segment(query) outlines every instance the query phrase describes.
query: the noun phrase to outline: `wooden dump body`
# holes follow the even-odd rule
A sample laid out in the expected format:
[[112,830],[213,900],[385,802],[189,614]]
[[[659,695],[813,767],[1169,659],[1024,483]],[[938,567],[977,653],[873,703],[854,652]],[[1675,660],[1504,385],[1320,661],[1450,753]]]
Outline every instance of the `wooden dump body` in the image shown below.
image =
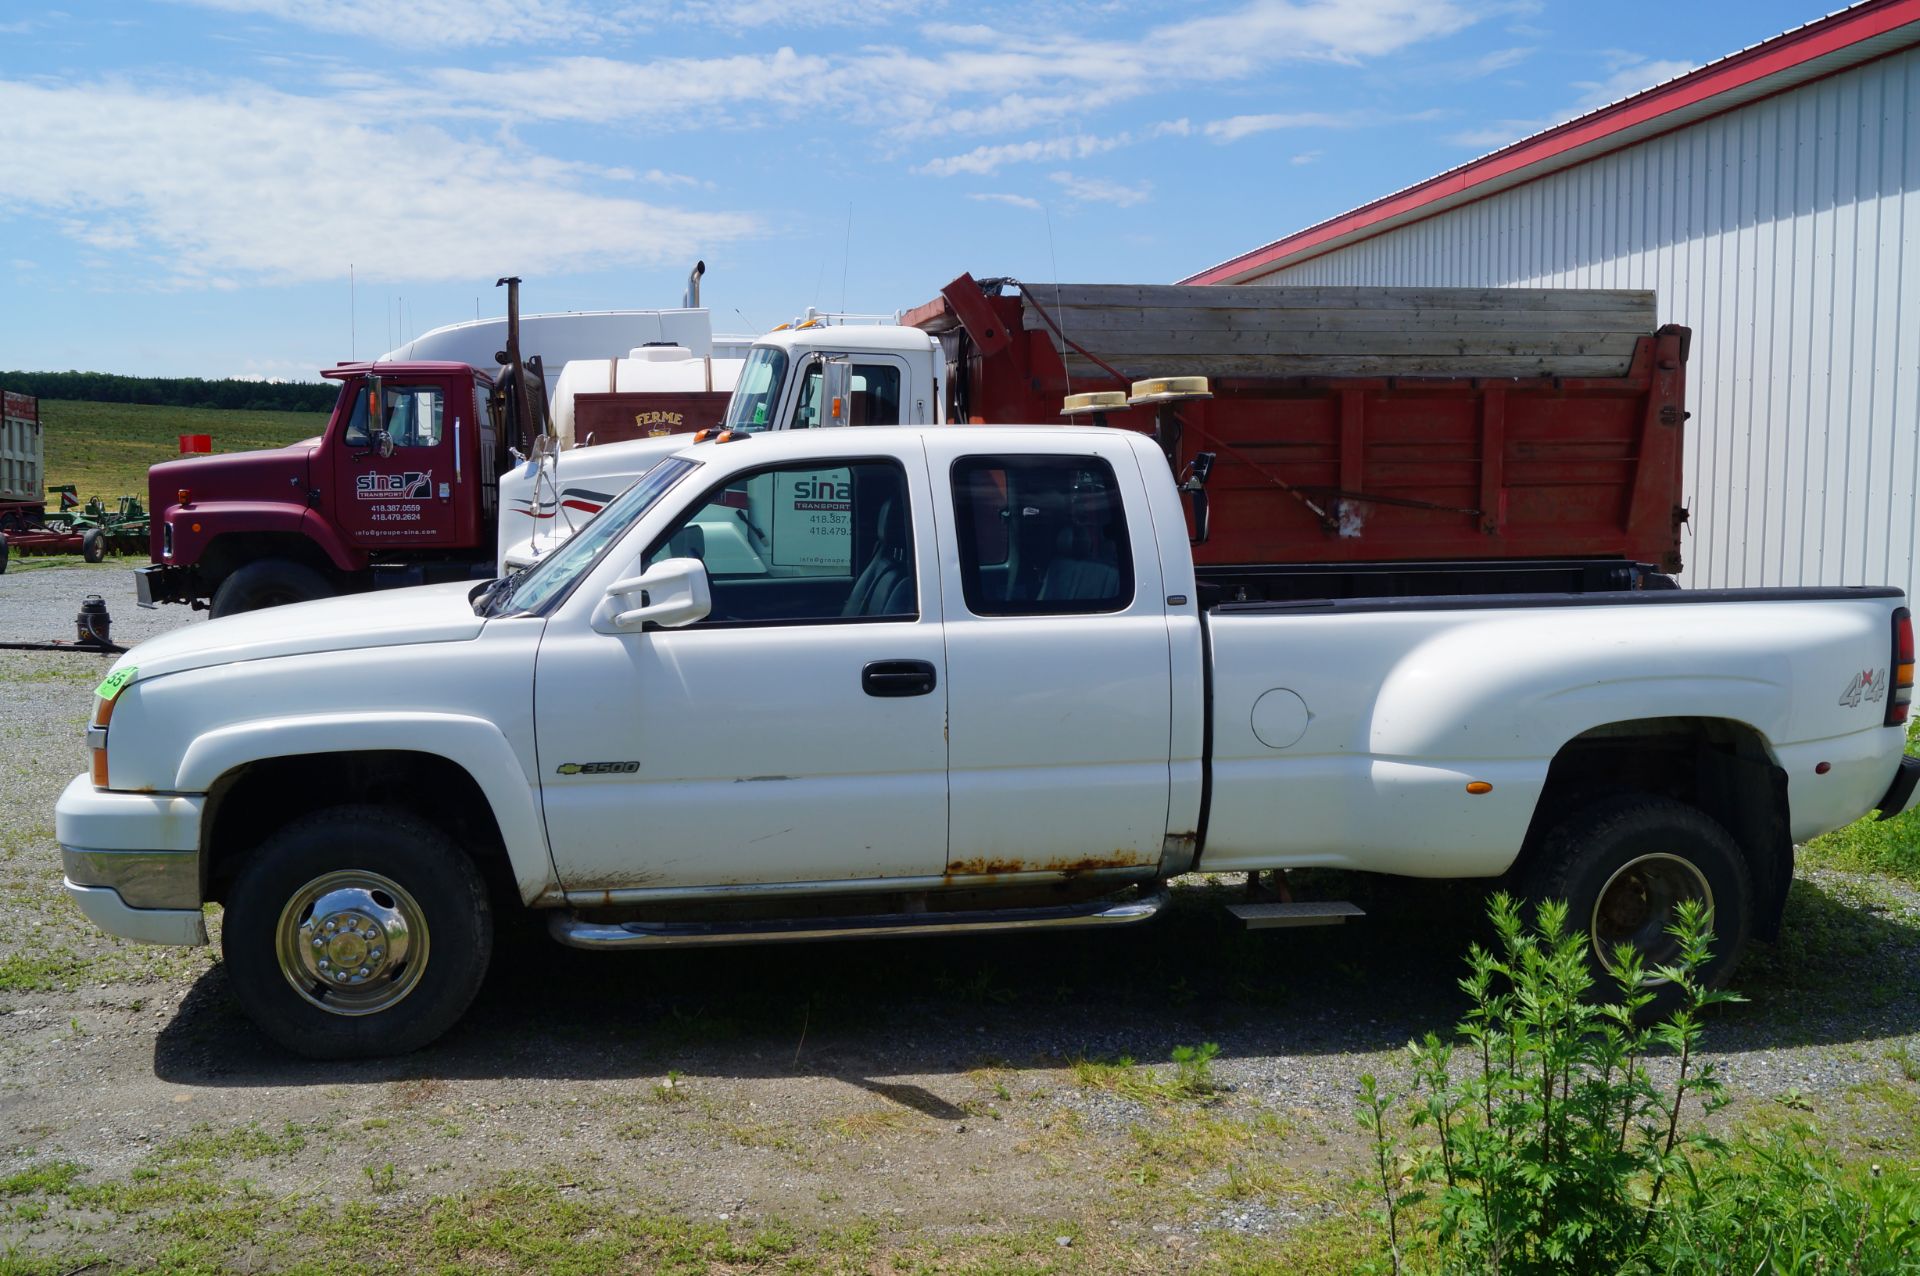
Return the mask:
[[1201,565],[1592,560],[1649,564],[1666,573],[1679,570],[1684,372],[1690,333],[1680,326],[1655,329],[1653,293],[1640,291],[1315,288],[980,283],[965,275],[904,319],[940,337],[948,359],[950,420],[996,424],[1058,421],[1066,394],[1128,389],[1136,379],[1205,375],[1213,397],[1111,412],[1104,423],[1158,435],[1180,476],[1198,452],[1213,452],[1210,537],[1194,551]]
[[731,392],[723,391],[634,391],[577,393],[574,400],[574,439],[583,445],[590,437],[594,444],[615,443],[665,434],[687,433],[718,426],[724,418]]

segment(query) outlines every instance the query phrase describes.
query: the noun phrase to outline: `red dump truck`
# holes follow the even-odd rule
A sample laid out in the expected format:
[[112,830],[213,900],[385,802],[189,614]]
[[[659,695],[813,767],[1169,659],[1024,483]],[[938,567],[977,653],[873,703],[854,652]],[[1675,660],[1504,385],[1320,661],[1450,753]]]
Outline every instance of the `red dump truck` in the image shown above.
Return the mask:
[[39,525],[45,513],[44,492],[44,445],[36,398],[6,390],[0,393],[0,535],[21,531]]
[[962,276],[902,319],[934,337],[944,361],[946,419],[980,424],[1072,419],[1153,433],[1189,492],[1198,564],[1271,567],[1261,575],[1276,596],[1640,587],[1681,569],[1681,467],[1688,329],[1654,326],[1654,294],[1641,291],[1032,285]]

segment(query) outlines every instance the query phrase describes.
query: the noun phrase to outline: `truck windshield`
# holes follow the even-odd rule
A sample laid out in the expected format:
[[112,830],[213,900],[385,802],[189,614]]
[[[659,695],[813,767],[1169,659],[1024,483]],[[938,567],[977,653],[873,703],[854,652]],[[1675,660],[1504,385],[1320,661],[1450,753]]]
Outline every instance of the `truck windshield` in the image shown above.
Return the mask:
[[768,429],[777,410],[779,398],[788,366],[788,357],[785,351],[771,347],[754,347],[751,351],[730,400],[724,424],[727,429],[754,433]]
[[480,615],[491,617],[535,612],[562,596],[595,565],[610,546],[700,462],[672,456],[657,463],[635,483],[609,503],[552,554],[513,576],[496,581],[474,600]]

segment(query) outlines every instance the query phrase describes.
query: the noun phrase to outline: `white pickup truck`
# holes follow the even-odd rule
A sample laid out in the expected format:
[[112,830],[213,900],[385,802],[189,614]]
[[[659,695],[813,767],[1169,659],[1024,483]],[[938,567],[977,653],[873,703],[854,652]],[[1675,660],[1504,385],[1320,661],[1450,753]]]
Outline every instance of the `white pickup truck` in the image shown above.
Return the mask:
[[[68,891],[109,933],[154,943],[205,943],[204,904],[224,905],[223,950],[237,999],[269,1035],[308,1057],[357,1057],[418,1048],[454,1024],[483,980],[497,909],[546,909],[557,940],[592,949],[1131,925],[1154,916],[1172,876],[1332,866],[1407,876],[1512,879],[1532,895],[1566,897],[1600,954],[1625,941],[1662,957],[1675,904],[1706,899],[1716,913],[1719,973],[1778,923],[1796,841],[1908,801],[1918,772],[1902,754],[1913,661],[1908,611],[1894,588],[1686,591],[1202,605],[1176,486],[1152,441],[1127,431],[1047,427],[724,434],[666,457],[559,548],[514,578],[321,601],[191,626],[139,646],[103,682],[88,735],[93,768],[68,786],[56,809]],[[1339,904],[1263,903],[1238,909],[1254,925],[1351,913]]]

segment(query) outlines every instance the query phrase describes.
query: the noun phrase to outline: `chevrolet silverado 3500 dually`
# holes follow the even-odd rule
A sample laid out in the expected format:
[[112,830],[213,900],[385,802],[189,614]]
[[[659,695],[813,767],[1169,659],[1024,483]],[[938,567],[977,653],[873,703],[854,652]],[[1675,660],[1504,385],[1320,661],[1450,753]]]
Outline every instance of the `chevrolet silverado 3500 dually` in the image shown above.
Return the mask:
[[[1567,898],[1600,963],[1627,942],[1662,960],[1680,901],[1707,902],[1717,931],[1716,976],[1778,924],[1797,841],[1910,799],[1917,763],[1902,758],[1913,658],[1908,610],[1890,587],[1233,602],[1231,581],[1196,576],[1179,491],[1153,440],[1116,429],[977,427],[720,435],[666,457],[559,548],[515,577],[320,601],[195,625],[140,645],[102,683],[88,737],[93,762],[57,803],[67,890],[109,933],[155,943],[204,944],[204,904],[224,905],[223,950],[236,997],[269,1036],[309,1057],[357,1057],[416,1049],[454,1024],[483,980],[497,910],[543,909],[561,943],[609,949],[1127,925],[1155,915],[1170,877],[1325,866],[1440,879],[1510,876],[1531,896]],[[1241,904],[1251,925],[1354,911],[1321,904]]]

